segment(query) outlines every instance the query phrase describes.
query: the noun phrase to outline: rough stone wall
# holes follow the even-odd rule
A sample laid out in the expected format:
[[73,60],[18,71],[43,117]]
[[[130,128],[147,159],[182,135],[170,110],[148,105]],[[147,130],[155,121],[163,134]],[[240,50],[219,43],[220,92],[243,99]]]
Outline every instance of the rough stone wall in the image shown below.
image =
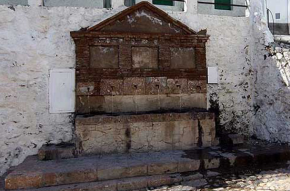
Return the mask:
[[[10,166],[19,164],[26,156],[35,154],[42,144],[49,142],[54,143],[69,141],[73,138],[73,116],[69,114],[49,114],[48,91],[48,78],[49,70],[55,68],[75,68],[75,55],[74,45],[69,32],[93,25],[110,16],[124,9],[125,7],[116,8],[109,10],[101,9],[69,8],[64,7],[44,8],[36,6],[26,7],[19,6],[15,7],[0,6],[0,117],[0,174],[4,173]],[[249,35],[251,27],[249,18],[240,18],[199,15],[195,14],[196,10],[189,10],[197,7],[193,5],[188,5],[188,13],[170,12],[170,15],[197,31],[205,28],[211,36],[207,46],[207,66],[218,66],[220,77],[218,85],[209,85],[208,92],[209,103],[214,107],[219,106],[220,122],[226,129],[243,129],[243,133],[247,134],[252,130],[249,126],[252,117],[251,108],[252,75],[251,71],[249,47],[251,46],[251,39]]]
[[290,142],[290,103],[289,99],[290,91],[290,46],[275,43],[266,48],[266,47],[260,44],[259,49],[255,56],[256,62],[255,70],[256,74],[255,83],[255,100],[254,105],[255,119],[253,124],[254,128],[254,134],[257,138],[267,140],[273,142]]
[[218,73],[219,75],[218,84],[208,84],[208,107],[217,112],[219,116],[218,121],[218,127],[222,127],[223,130],[234,131],[248,135],[252,133],[252,127],[250,126],[253,115],[252,110],[252,93],[253,89],[252,82],[253,76],[251,62],[251,54],[250,49],[252,38],[249,34],[251,33],[250,18],[221,17],[206,15],[197,15],[196,17],[180,19],[185,21],[194,29],[207,29],[210,38],[207,44],[207,66],[218,67]]

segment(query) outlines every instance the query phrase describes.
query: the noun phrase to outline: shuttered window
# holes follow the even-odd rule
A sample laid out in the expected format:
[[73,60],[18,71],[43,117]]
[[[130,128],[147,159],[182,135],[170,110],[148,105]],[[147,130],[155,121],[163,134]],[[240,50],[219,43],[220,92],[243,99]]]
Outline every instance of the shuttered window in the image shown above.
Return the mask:
[[173,1],[171,0],[153,0],[153,4],[160,5],[174,6],[173,5]]
[[[231,6],[229,5],[215,5],[215,9],[224,10],[231,10]],[[215,0],[215,4],[216,3],[231,4],[231,0]]]

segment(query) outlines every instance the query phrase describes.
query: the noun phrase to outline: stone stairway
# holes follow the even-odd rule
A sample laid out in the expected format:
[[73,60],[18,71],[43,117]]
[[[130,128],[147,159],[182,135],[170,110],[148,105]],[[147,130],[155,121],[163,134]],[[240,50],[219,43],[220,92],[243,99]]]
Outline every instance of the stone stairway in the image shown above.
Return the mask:
[[212,169],[227,169],[239,167],[267,164],[290,160],[290,147],[281,145],[249,144],[234,146],[230,148],[215,147],[185,151],[169,151],[142,153],[99,155],[82,157],[76,158],[42,161],[36,156],[29,157],[5,178],[5,190],[46,191],[74,191],[89,190],[112,191],[127,191],[145,188],[160,187],[158,186],[175,184],[192,179],[197,178],[197,173]]

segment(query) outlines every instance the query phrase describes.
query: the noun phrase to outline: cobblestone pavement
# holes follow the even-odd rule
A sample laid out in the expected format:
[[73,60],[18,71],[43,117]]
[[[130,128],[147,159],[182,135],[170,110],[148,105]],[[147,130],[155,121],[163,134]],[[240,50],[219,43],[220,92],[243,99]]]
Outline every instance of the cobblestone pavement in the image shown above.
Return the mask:
[[285,166],[287,167],[270,170],[257,169],[251,170],[243,170],[239,172],[228,173],[226,174],[215,172],[208,172],[203,175],[201,175],[202,179],[193,180],[186,182],[184,182],[180,185],[169,186],[165,186],[161,188],[153,189],[153,191],[221,191],[225,190],[236,191],[244,191],[255,190],[266,191],[270,190],[279,191],[290,191],[290,167]]

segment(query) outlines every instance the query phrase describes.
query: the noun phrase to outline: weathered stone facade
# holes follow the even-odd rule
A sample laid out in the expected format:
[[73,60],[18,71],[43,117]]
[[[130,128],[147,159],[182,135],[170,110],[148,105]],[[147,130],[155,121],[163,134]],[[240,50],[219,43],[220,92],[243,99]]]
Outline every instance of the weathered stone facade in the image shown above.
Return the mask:
[[[74,138],[74,117],[70,114],[49,114],[48,88],[49,70],[57,68],[75,68],[75,45],[70,35],[70,31],[74,31],[94,25],[125,9],[118,0],[113,0],[113,9],[109,10],[104,9],[63,7],[39,7],[41,1],[35,0],[29,0],[30,7],[20,6],[13,7],[5,6],[0,6],[0,36],[0,114],[0,174],[4,173],[9,167],[19,164],[29,155],[36,154],[38,150],[43,144],[52,143],[68,142]],[[217,66],[219,70],[219,83],[215,85],[208,85],[207,90],[208,106],[217,112],[219,125],[227,129],[234,129],[252,136],[252,124],[254,113],[252,96],[253,88],[253,69],[251,65],[253,58],[252,51],[256,48],[252,41],[259,41],[264,36],[252,36],[252,28],[251,23],[256,23],[259,18],[254,21],[248,18],[223,17],[197,14],[197,1],[188,1],[187,12],[169,12],[170,16],[184,23],[197,32],[206,28],[210,38],[206,46],[207,52],[207,66]],[[260,10],[259,6],[253,5],[253,12]],[[171,103],[164,101],[164,105]],[[259,58],[265,59],[261,55]],[[195,102],[198,102],[196,97]]]
[[[152,111],[175,110],[198,108],[202,108],[206,109],[207,76],[206,59],[206,43],[209,37],[205,32],[197,33],[182,23],[174,19],[161,10],[146,2],[142,2],[132,7],[127,9],[95,26],[83,31],[70,32],[76,44],[76,73],[77,93],[76,98],[77,102],[76,109],[77,114],[99,113],[146,112]],[[165,99],[168,104],[164,104]]]

